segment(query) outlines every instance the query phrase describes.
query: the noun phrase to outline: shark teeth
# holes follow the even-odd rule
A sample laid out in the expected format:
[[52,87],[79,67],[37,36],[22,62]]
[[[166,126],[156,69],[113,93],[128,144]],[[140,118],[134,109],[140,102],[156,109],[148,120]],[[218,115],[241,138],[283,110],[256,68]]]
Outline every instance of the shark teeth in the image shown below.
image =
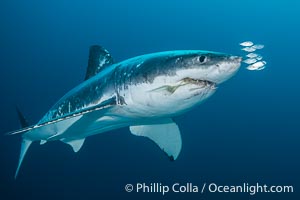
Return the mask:
[[185,83],[189,83],[198,85],[207,86],[215,87],[216,85],[217,84],[211,81],[207,80],[193,79],[188,77],[181,80]]

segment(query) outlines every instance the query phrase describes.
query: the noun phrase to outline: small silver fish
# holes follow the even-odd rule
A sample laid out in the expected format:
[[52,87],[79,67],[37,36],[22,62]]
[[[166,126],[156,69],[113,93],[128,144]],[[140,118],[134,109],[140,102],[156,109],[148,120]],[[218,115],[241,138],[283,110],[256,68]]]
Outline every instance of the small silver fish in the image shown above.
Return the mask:
[[246,55],[246,57],[251,58],[255,58],[261,56],[258,54],[254,53],[250,53]]
[[263,66],[259,68],[257,68],[252,65],[251,65],[247,67],[248,70],[253,71],[259,71],[265,69],[265,66]]
[[254,59],[258,59],[256,60],[259,61],[263,59],[263,57],[262,56],[258,56]]
[[252,47],[247,47],[240,49],[247,52],[252,52],[256,51],[256,49]]
[[255,67],[261,67],[265,65],[266,65],[266,61],[260,61],[253,64]]
[[245,47],[249,47],[253,45],[253,42],[249,41],[245,41],[245,42],[240,43],[240,45]]
[[250,70],[263,70],[265,68],[266,62],[267,61],[261,61],[257,62],[253,64],[248,66],[247,69]]
[[243,61],[243,62],[247,64],[252,64],[258,61],[256,60],[258,59],[253,58],[249,58]]
[[257,50],[265,48],[264,47],[264,45],[260,44],[256,44],[252,46],[253,48],[257,49]]

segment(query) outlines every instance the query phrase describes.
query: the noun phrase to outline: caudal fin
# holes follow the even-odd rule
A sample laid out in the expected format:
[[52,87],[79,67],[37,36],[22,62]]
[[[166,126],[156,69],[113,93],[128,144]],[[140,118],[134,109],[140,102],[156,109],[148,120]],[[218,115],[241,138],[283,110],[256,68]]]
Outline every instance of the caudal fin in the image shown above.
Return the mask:
[[[32,141],[25,138],[24,137],[22,141],[20,155],[17,169],[15,175],[15,179],[16,179],[18,174],[23,160],[26,154],[26,153],[30,146],[32,142]],[[18,108],[17,106],[16,110],[17,110],[19,120],[22,128],[27,127],[29,126],[27,125],[29,125],[27,121],[21,112]]]
[[17,169],[15,175],[15,179],[17,178],[22,162],[26,154],[26,153],[30,146],[32,142],[32,141],[25,139],[22,140],[20,155]]

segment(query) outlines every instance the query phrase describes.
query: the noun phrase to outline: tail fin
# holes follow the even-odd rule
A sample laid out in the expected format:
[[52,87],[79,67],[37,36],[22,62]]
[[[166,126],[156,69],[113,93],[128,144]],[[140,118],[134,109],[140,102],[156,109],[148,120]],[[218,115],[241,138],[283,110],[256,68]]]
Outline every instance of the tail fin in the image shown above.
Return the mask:
[[22,162],[26,154],[26,153],[32,142],[32,141],[25,139],[23,139],[21,146],[21,150],[19,160],[17,169],[15,175],[15,179],[17,178]]
[[[32,142],[33,141],[23,138],[21,146],[21,150],[19,160],[17,169],[15,175],[15,179],[16,179],[18,174],[23,160],[26,154],[26,153],[30,146]],[[16,108],[18,115],[20,123],[22,128],[27,127],[28,127],[28,123],[27,121],[17,106]]]

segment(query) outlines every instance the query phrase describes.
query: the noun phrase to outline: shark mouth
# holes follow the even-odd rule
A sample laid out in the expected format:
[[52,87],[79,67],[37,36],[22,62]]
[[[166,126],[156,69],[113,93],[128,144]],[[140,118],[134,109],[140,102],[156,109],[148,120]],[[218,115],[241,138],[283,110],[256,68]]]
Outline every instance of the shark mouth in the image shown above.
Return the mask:
[[181,80],[181,81],[186,84],[191,84],[198,85],[204,87],[209,87],[213,89],[215,89],[217,84],[214,82],[207,80],[205,80],[195,79],[191,78],[188,77]]
[[191,91],[201,89],[206,89],[213,90],[217,88],[215,83],[211,81],[205,80],[192,79],[192,78],[187,77],[182,79],[176,84],[178,85],[166,85],[156,88],[152,90],[150,90],[151,92],[156,91],[160,91],[165,90],[172,94],[179,88],[186,85],[190,84],[198,86],[195,88],[189,90]]

